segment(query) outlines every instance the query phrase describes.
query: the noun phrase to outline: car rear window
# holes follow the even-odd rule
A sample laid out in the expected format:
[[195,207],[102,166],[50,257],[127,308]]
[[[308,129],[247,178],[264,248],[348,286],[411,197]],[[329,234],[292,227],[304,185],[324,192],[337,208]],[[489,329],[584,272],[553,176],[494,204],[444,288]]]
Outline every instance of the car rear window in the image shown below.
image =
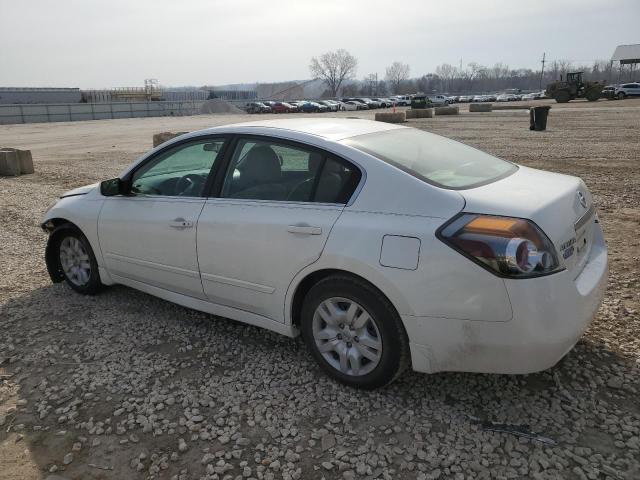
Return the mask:
[[464,144],[436,135],[412,128],[401,128],[383,132],[379,132],[351,137],[341,142],[374,156],[428,183],[447,189],[465,189],[487,184],[510,175],[517,170],[517,166]]

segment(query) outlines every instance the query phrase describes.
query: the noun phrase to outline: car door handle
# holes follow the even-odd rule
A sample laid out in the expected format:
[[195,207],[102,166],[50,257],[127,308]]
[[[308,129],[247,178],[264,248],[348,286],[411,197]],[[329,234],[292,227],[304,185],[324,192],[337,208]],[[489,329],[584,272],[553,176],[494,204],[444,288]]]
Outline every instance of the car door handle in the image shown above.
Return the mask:
[[297,224],[295,225],[288,225],[287,231],[294,234],[315,235],[322,235],[322,230],[320,227],[312,226],[305,224]]
[[192,228],[193,226],[193,222],[191,221],[186,220],[183,218],[177,218],[172,221],[169,222],[169,226],[173,228],[180,229]]

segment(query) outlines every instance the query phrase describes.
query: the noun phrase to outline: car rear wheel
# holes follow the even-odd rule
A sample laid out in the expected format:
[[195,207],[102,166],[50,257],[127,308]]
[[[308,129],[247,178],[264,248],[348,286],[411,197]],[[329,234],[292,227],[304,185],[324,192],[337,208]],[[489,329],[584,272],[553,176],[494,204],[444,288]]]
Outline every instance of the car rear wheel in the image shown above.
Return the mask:
[[74,228],[66,228],[55,235],[53,239],[59,270],[69,286],[79,293],[88,294],[95,294],[101,289],[102,285],[100,281],[97,262],[91,246],[85,236],[80,232]]
[[337,380],[350,386],[367,389],[373,389],[389,384],[400,375],[409,362],[408,340],[401,321],[393,305],[374,287],[362,280],[352,277],[339,275],[329,277],[317,283],[308,293],[303,304],[301,320],[301,327],[303,338],[324,371]]

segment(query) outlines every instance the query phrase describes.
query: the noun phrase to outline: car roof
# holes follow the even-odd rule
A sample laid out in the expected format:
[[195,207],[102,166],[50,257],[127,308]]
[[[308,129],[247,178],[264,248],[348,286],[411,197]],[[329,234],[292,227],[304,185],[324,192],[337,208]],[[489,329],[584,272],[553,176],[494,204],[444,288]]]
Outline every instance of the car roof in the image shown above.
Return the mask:
[[288,119],[253,121],[227,125],[206,130],[212,132],[229,131],[249,133],[254,129],[275,129],[307,134],[324,138],[329,140],[336,141],[355,136],[398,129],[408,127],[381,122],[359,119],[333,118],[302,118],[298,119]]

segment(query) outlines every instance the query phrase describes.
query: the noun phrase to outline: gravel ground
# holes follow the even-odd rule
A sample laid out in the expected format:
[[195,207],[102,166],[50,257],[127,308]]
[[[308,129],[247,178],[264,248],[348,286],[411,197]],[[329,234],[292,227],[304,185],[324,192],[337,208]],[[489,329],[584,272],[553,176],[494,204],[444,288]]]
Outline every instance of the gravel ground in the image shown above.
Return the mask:
[[0,180],[0,479],[245,479],[353,479],[357,478],[456,479],[512,478],[640,479],[640,293],[640,164],[640,101],[621,102],[553,104],[547,132],[529,132],[527,112],[505,111],[462,115],[411,121],[411,125],[455,138],[521,164],[581,176],[594,193],[610,250],[609,292],[593,324],[575,348],[555,368],[536,374],[521,376],[448,373],[425,375],[407,372],[393,386],[374,392],[354,391],[322,376],[302,342],[180,307],[124,287],[113,287],[94,297],[78,296],[63,284],[51,285],[42,258],[46,238],[37,225],[48,204],[67,189],[114,176],[150,146],[153,132],[189,130],[247,119],[247,115],[228,115],[0,126],[0,145],[32,149],[37,174]]

